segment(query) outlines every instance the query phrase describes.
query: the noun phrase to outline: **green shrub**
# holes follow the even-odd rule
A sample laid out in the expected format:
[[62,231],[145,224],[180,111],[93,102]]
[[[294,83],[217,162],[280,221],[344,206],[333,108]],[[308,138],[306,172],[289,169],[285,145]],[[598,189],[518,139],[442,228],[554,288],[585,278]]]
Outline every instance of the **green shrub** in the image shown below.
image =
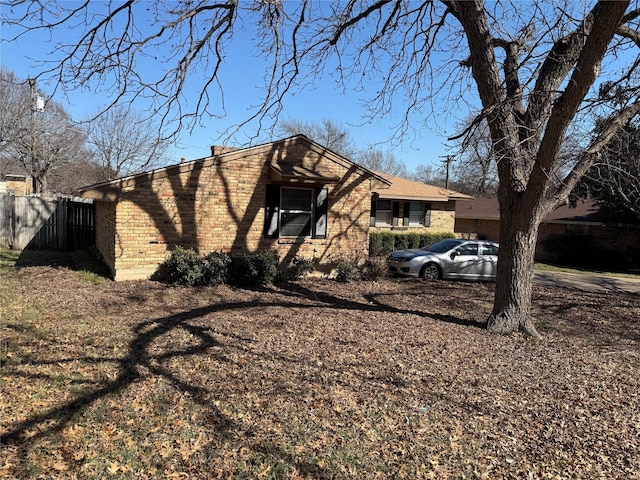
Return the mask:
[[172,284],[178,285],[189,286],[200,285],[204,284],[204,266],[196,251],[190,248],[187,249],[177,245],[166,261],[165,264],[167,275],[167,281]]
[[407,240],[407,245],[409,249],[415,249],[420,248],[420,245],[421,237],[420,233],[415,232],[411,232],[406,234]]
[[625,271],[630,258],[630,252],[611,247],[609,243],[602,243],[589,236],[569,233],[549,237],[542,242],[549,254],[552,263],[577,268],[616,271]]
[[382,255],[384,251],[383,239],[382,235],[372,233],[370,235],[369,252],[370,256],[378,256]]
[[272,282],[279,276],[279,261],[277,253],[273,251],[246,253],[237,253],[231,254],[231,261],[229,265],[229,272],[228,279],[230,284],[240,287],[251,288],[261,286]]
[[387,276],[388,269],[385,257],[377,256],[379,257],[373,257],[366,261],[364,266],[362,270],[362,274],[361,279],[371,281],[376,281]]
[[408,234],[404,233],[405,234],[398,234],[395,236],[394,249],[397,250],[404,250],[409,248],[409,238]]
[[203,284],[214,286],[226,283],[228,276],[228,271],[231,260],[229,254],[222,252],[212,252],[201,258],[203,274]]
[[381,232],[383,249],[382,255],[387,255],[394,251],[395,245],[395,237],[396,235],[390,232]]
[[369,253],[372,257],[388,255],[394,251],[412,248],[422,248],[443,239],[456,237],[453,233],[445,232],[440,233],[422,232],[406,232],[396,233],[389,231],[383,231],[379,232],[371,232],[369,239]]
[[346,283],[360,279],[360,271],[358,267],[356,262],[352,261],[344,260],[339,260],[336,266],[336,280],[340,282]]
[[293,280],[298,280],[311,273],[315,270],[315,265],[314,260],[302,257],[295,257],[291,262],[288,269],[288,279]]

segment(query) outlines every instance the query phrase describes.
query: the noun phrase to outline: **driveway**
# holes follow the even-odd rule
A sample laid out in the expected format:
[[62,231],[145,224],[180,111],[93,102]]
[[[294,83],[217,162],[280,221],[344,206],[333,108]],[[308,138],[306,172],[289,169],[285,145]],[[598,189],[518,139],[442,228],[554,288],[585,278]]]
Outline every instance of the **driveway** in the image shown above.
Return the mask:
[[538,283],[595,292],[610,292],[640,295],[640,276],[636,277],[622,277],[594,274],[596,273],[573,273],[542,271],[535,271],[534,280]]

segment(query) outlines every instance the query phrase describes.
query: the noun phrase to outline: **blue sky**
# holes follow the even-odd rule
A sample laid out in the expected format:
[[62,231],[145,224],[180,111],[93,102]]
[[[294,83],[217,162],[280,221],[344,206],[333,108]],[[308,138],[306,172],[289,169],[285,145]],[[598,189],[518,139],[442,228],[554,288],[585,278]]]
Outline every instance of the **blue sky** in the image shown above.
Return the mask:
[[[328,76],[315,81],[314,86],[285,99],[285,108],[280,120],[293,119],[316,123],[326,118],[347,128],[357,147],[364,148],[372,144],[381,149],[390,151],[412,171],[419,165],[440,165],[443,156],[450,152],[446,149],[447,136],[455,133],[454,123],[449,120],[452,112],[443,112],[435,115],[440,128],[434,125],[428,129],[422,128],[416,136],[412,135],[399,144],[388,143],[405,109],[403,104],[397,105],[393,114],[385,118],[363,124],[367,112],[362,104],[377,86],[371,84],[372,91],[340,93]],[[209,155],[210,145],[220,143],[220,137],[228,127],[249,117],[248,108],[259,100],[262,77],[260,62],[254,58],[249,31],[227,46],[227,61],[223,73],[223,85],[227,116],[221,119],[202,118],[205,128],[196,127],[192,132],[183,131],[170,152],[173,161],[178,162],[181,157],[192,159]],[[0,62],[22,79],[37,74],[39,66],[33,60],[51,59],[48,55],[53,45],[45,35],[39,34],[18,42],[1,42],[0,47]],[[54,99],[60,103],[78,120],[85,117],[108,102],[109,98],[97,91],[82,92],[76,91],[55,94]],[[256,124],[250,124],[234,138],[236,146],[242,145],[255,135]],[[58,30],[54,41],[65,41],[74,39],[74,33],[67,30]],[[3,25],[2,40],[9,38],[14,31]],[[53,89],[41,81],[39,87],[48,95]],[[162,69],[164,65],[151,63],[144,68]],[[259,140],[266,141],[274,139],[263,134]],[[469,112],[460,112],[458,118],[465,118]],[[136,104],[136,108],[144,109],[146,105]],[[249,22],[245,22],[245,28],[250,28]]]

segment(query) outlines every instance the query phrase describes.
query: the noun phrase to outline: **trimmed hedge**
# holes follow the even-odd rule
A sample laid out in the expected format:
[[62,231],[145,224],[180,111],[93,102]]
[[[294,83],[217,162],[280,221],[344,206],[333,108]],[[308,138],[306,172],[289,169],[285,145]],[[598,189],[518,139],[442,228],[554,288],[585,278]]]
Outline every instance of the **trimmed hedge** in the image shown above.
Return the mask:
[[608,243],[594,239],[589,236],[568,233],[563,235],[554,235],[542,241],[549,254],[551,262],[560,265],[582,269],[590,269],[623,272],[627,270],[632,262],[633,254],[631,249],[620,250]]
[[455,238],[455,234],[448,232],[435,233],[423,232],[404,232],[398,233],[387,231],[371,232],[369,235],[369,255],[372,257],[387,255],[397,250],[420,248],[447,238]]

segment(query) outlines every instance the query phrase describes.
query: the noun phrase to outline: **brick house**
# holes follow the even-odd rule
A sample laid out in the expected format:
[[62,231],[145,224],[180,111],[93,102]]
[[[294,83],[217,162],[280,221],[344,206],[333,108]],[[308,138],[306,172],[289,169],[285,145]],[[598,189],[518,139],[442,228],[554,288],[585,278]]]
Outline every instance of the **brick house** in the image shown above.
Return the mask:
[[373,191],[379,192],[390,185],[389,180],[342,157],[303,136],[299,135],[278,141],[242,149],[212,150],[212,156],[83,188],[78,192],[82,197],[96,199],[96,246],[116,280],[148,278],[154,273],[174,246],[192,247],[202,254],[214,251],[241,251],[276,250],[284,263],[298,256],[316,259],[320,266],[328,266],[340,258],[366,257],[368,252],[369,213]]
[[394,176],[385,173],[375,172],[381,177],[388,181],[391,185],[386,188],[375,189],[371,202],[370,227],[372,231],[400,231],[417,230],[433,232],[454,232],[456,211],[456,203],[461,200],[470,200],[470,196],[443,188]]
[[[622,252],[628,249],[640,250],[640,236],[637,228],[620,225],[609,225],[604,222],[596,205],[590,201],[578,201],[575,207],[568,205],[560,206],[545,217],[539,227],[535,258],[541,261],[549,261],[553,259],[553,252],[548,251],[547,240],[553,237],[571,234],[584,237],[584,241],[594,242],[603,246],[603,253],[605,248],[615,248]],[[458,236],[469,238],[481,238],[498,242],[500,230],[500,217],[498,200],[494,197],[457,202],[456,207],[455,232]]]
[[0,193],[6,193],[18,196],[25,196],[33,193],[33,186],[32,177],[25,175],[18,175],[6,174],[1,182],[0,180]]

